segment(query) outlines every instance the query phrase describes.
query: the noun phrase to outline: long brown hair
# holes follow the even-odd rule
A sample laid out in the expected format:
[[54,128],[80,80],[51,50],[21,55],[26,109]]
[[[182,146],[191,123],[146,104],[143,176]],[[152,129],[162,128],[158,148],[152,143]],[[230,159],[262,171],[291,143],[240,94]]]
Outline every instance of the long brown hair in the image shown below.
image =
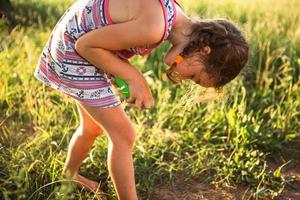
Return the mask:
[[239,29],[232,23],[226,20],[222,19],[214,19],[210,20],[199,20],[195,21],[192,27],[192,31],[190,35],[190,40],[189,44],[185,47],[182,53],[183,56],[187,56],[191,53],[196,52],[200,52],[203,47],[209,46],[211,50],[210,54],[204,57],[200,54],[201,59],[205,66],[205,70],[208,74],[211,81],[212,81],[215,88],[219,88],[226,84],[237,76],[246,64],[248,60],[248,54],[249,48],[246,40]]

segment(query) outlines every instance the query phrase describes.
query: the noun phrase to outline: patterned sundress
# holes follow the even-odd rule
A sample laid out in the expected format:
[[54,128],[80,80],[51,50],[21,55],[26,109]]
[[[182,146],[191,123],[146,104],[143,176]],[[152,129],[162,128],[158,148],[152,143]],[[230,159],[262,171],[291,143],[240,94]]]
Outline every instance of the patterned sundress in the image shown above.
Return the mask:
[[[88,32],[112,24],[112,20],[108,11],[109,0],[77,0],[64,14],[60,19],[54,28],[43,50],[34,73],[36,78],[49,86],[60,91],[83,104],[100,108],[104,108],[117,106],[121,104],[120,100],[113,91],[111,82],[107,74],[102,70],[96,67],[80,56],[75,49],[75,43],[78,38]],[[159,0],[163,8],[165,23],[165,29],[164,34],[160,41],[154,45],[141,48],[136,47],[123,50],[116,52],[118,56],[124,59],[128,59],[135,55],[145,55],[151,53],[152,49],[156,47],[164,41],[165,41],[170,33],[176,18],[176,10],[174,0]]]

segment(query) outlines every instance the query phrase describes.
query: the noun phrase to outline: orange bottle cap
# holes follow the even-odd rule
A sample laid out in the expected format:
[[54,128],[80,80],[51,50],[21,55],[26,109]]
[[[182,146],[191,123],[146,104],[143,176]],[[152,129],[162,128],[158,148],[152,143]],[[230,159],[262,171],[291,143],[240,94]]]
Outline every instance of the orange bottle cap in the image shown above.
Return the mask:
[[179,64],[180,63],[183,61],[183,57],[179,55],[177,55],[175,59],[175,63]]

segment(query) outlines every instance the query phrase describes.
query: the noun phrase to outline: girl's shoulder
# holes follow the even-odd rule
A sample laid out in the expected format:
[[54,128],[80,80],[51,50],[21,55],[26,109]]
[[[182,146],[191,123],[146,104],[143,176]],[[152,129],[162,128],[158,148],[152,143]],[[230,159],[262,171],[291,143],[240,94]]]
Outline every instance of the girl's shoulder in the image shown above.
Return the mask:
[[134,0],[105,0],[110,2],[108,7],[109,7],[108,11],[113,24],[122,23],[127,22],[133,20],[140,20],[144,22],[145,26],[147,26],[147,24],[153,24],[153,23],[157,25],[157,28],[162,27],[164,27],[164,14],[162,6],[160,0],[150,0],[146,1]]
[[162,3],[158,0],[150,0],[146,1],[134,0],[105,0],[109,1],[108,10],[112,23],[113,24],[118,24],[133,21],[140,22],[135,24],[137,25],[135,30],[137,31],[145,29],[149,30],[153,34],[158,35],[159,39],[164,33],[165,26],[164,13]]

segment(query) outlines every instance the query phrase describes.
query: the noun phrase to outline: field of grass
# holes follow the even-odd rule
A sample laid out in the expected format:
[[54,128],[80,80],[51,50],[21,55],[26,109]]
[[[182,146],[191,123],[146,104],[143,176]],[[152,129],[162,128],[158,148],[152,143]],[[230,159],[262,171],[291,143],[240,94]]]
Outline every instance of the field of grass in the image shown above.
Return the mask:
[[[296,0],[285,1],[275,0],[226,0],[222,1],[200,0],[182,0],[183,7],[190,15],[202,18],[222,17],[234,21],[245,33],[250,45],[251,51],[250,59],[247,67],[240,76],[224,88],[224,95],[215,101],[189,106],[184,106],[190,102],[186,94],[188,83],[177,87],[161,79],[165,68],[162,59],[169,46],[164,44],[147,58],[135,57],[130,61],[146,75],[156,102],[155,107],[146,111],[134,110],[124,105],[136,128],[138,136],[134,150],[134,160],[137,190],[141,200],[153,199],[153,193],[160,183],[171,183],[179,176],[188,180],[194,177],[205,177],[206,183],[224,187],[242,184],[248,187],[251,196],[257,199],[271,199],[281,194],[297,178],[282,174],[282,170],[296,159],[284,159],[286,154],[299,153],[291,144],[299,144],[300,128],[300,84],[299,80],[300,68],[300,1]],[[93,194],[81,191],[71,186],[70,182],[63,180],[60,175],[66,155],[69,140],[79,124],[79,118],[75,103],[68,97],[44,85],[33,77],[33,72],[42,49],[59,17],[73,1],[45,0],[13,0],[13,4],[19,25],[10,31],[3,19],[0,23],[0,178],[0,199],[97,199]],[[112,199],[117,199],[107,168],[107,138],[103,136],[96,140],[94,147],[80,169],[80,173],[92,179],[106,183],[106,190]],[[276,167],[270,167],[272,159],[278,161]]]

